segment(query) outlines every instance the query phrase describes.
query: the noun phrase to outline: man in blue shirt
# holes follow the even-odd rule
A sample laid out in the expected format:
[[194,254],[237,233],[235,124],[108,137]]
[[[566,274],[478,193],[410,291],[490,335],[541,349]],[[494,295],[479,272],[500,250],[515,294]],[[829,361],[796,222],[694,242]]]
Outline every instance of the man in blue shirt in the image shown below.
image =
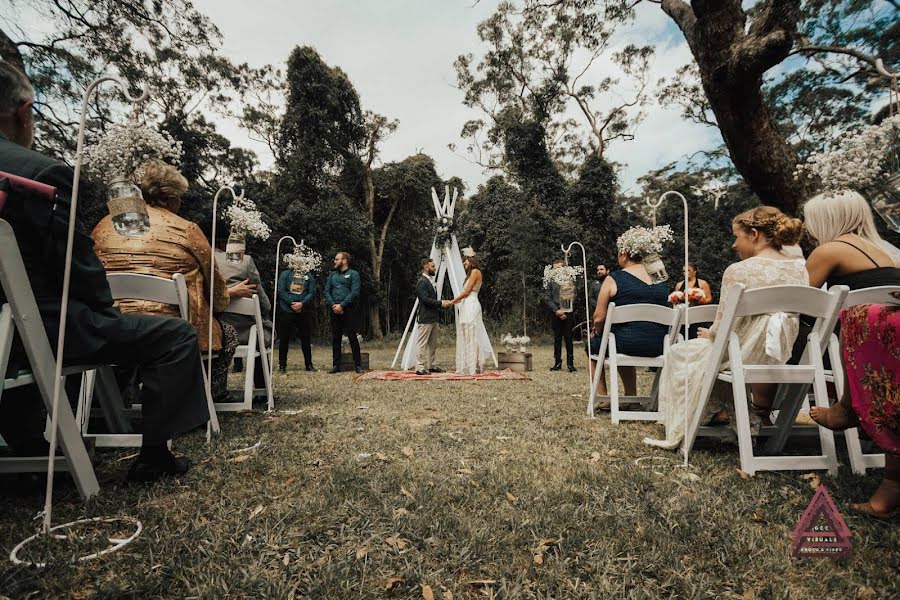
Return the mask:
[[316,280],[312,273],[300,274],[295,282],[294,271],[289,269],[281,272],[278,281],[278,316],[276,320],[279,343],[279,373],[286,373],[287,357],[291,336],[295,328],[299,333],[306,371],[315,371],[312,358],[311,347],[311,312],[313,308],[312,304],[316,294]]
[[334,260],[334,270],[328,277],[324,292],[326,303],[329,308],[333,347],[333,367],[329,373],[340,373],[342,337],[346,335],[349,340],[357,373],[362,373],[361,362],[361,352],[357,336],[359,324],[359,312],[358,308],[361,288],[361,281],[358,272],[349,268],[350,254],[342,251],[337,253]]

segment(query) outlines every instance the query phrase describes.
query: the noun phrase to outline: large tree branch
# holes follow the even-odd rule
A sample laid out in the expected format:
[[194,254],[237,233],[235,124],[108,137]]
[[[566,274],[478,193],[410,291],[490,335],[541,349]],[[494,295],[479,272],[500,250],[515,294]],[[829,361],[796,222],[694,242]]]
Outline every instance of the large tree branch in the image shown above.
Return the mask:
[[694,29],[696,25],[696,17],[690,5],[684,0],[662,0],[660,4],[662,9],[669,17],[673,19],[689,41],[693,35]]
[[[792,50],[789,54],[802,54],[808,56],[818,53],[834,53],[847,55],[855,58],[860,61],[871,65],[873,69],[877,69],[878,58],[855,49],[841,46],[819,45],[802,45]],[[890,70],[886,65],[885,69]]]

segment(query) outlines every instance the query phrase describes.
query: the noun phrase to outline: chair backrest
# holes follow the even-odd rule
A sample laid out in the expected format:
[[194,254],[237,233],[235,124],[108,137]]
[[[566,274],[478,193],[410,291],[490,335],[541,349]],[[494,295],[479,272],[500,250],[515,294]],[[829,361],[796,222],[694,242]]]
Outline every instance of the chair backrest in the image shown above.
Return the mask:
[[[264,334],[265,330],[263,324],[262,313],[258,294],[253,294],[251,298],[237,298],[231,299],[224,312],[254,317],[257,332],[260,337],[259,342],[259,348],[264,347]],[[271,339],[274,339],[274,333]]]
[[714,322],[718,308],[718,304],[708,304],[706,305],[694,306],[687,308],[687,316],[690,324],[703,323],[709,323]]
[[176,273],[169,279],[149,275],[133,273],[108,273],[107,278],[114,301],[126,299],[152,301],[177,306],[182,319],[189,319],[188,306],[188,298],[185,280],[182,274]]
[[878,287],[866,288],[854,290],[849,292],[843,304],[843,308],[864,304],[900,304],[900,299],[892,295],[892,293],[900,294],[900,286],[880,286]]
[[622,306],[617,306],[614,302],[609,304],[606,319],[611,325],[632,322],[648,322],[671,326],[676,318],[676,310],[670,307],[653,304],[634,304]]

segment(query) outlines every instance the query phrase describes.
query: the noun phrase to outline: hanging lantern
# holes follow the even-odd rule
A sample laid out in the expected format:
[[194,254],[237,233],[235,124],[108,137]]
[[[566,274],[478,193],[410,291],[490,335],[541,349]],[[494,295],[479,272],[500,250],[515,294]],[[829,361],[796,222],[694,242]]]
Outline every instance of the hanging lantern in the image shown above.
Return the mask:
[[560,310],[566,313],[571,313],[573,310],[576,285],[574,280],[570,279],[560,284],[560,301],[559,299]]
[[869,193],[873,208],[878,215],[885,221],[889,228],[896,232],[900,232],[900,171],[896,171],[871,189]]
[[669,277],[664,264],[659,254],[657,253],[653,253],[643,258],[643,264],[653,284],[661,283],[667,281]]
[[290,289],[291,293],[302,294],[304,290],[305,274],[298,271],[294,269]]
[[243,232],[235,231],[231,231],[228,238],[226,246],[226,260],[235,263],[241,263],[244,257],[246,249],[246,237]]
[[108,200],[107,205],[116,231],[120,236],[135,237],[141,236],[148,232],[150,227],[150,222],[146,204],[139,188],[130,178],[122,177],[115,179],[109,183],[107,193]]

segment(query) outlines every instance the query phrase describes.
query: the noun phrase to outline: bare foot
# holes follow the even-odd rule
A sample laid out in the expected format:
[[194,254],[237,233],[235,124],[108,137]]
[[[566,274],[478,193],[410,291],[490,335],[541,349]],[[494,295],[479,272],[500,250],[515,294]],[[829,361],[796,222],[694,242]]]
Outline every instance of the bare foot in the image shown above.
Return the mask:
[[831,407],[812,407],[810,410],[810,416],[815,422],[824,427],[831,430],[841,431],[849,428],[856,427],[859,423],[858,418],[852,410],[848,410],[843,404],[839,403]]
[[900,511],[900,481],[888,479],[883,479],[881,483],[873,495],[867,503],[852,505],[853,509],[859,512],[880,518],[891,518],[897,516]]

